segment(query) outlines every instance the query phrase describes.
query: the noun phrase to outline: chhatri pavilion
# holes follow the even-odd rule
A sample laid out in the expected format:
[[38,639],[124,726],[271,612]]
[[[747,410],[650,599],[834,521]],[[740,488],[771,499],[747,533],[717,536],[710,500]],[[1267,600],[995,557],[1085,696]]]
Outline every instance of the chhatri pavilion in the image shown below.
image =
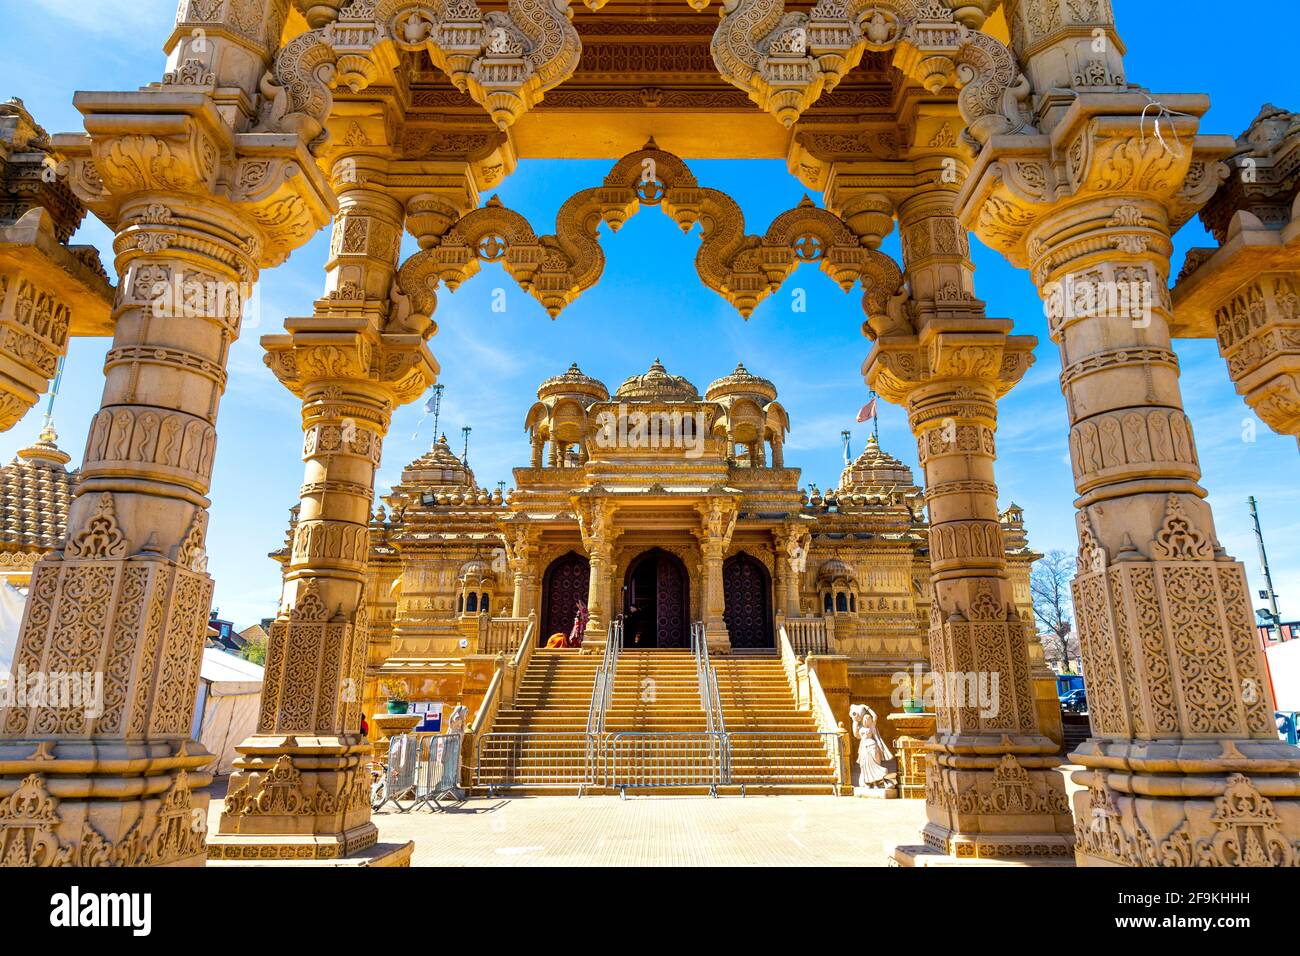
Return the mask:
[[[1279,741],[1244,569],[1219,543],[1172,339],[1214,339],[1240,396],[1276,432],[1300,435],[1300,117],[1270,104],[1240,137],[1201,128],[1208,96],[1146,87],[1160,78],[1133,76],[1109,0],[722,0],[688,0],[181,0],[159,63],[142,66],[138,89],[75,93],[83,129],[50,135],[18,100],[0,105],[0,428],[13,427],[51,386],[71,336],[110,336],[102,392],[57,541],[34,562],[14,665],[26,673],[103,675],[103,707],[93,713],[37,700],[0,708],[0,865],[404,864],[412,848],[380,844],[368,797],[374,744],[361,730],[381,679],[409,673],[426,701],[468,701],[479,739],[524,741],[549,709],[557,727],[582,711],[594,755],[617,747],[628,682],[650,667],[681,711],[727,717],[735,773],[758,773],[774,741],[800,739],[787,762],[837,785],[828,763],[845,702],[883,701],[885,673],[914,661],[1000,687],[989,707],[942,697],[923,745],[925,830],[892,854],[897,863],[1015,861],[1107,866],[1300,865],[1300,749]],[[609,392],[576,370],[545,382],[523,420],[533,443],[508,499],[482,490],[442,444],[409,467],[377,518],[375,478],[393,413],[437,383],[437,299],[494,261],[553,317],[602,278],[606,244],[631,215],[656,208],[699,237],[699,280],[746,316],[802,266],[862,292],[863,386],[906,411],[921,466],[915,478],[871,446],[832,491],[803,493],[781,450],[788,423],[771,385],[741,369],[699,392],[656,366]],[[261,341],[270,373],[300,402],[302,434],[282,437],[305,462],[256,732],[245,738],[215,832],[192,826],[209,808],[212,756],[190,736],[213,586],[206,555],[212,473],[232,350],[252,285],[328,226],[332,234],[320,293]],[[1077,788],[1068,799],[1052,717],[1036,703],[1042,662],[1028,629],[1023,526],[997,495],[998,404],[1033,364],[1036,340],[984,310],[971,255],[971,235],[1030,275],[1044,302],[1066,400],[1079,559],[1072,593],[1088,684],[1091,735],[1068,755]],[[689,164],[711,158],[781,160],[812,198],[764,223],[750,222],[723,182],[701,182]],[[490,192],[528,159],[606,161],[608,172],[560,202],[554,223],[530,222]],[[537,648],[582,596],[590,611],[583,654]],[[494,784],[543,752],[476,747]],[[111,264],[71,238],[88,214],[112,232]],[[1175,262],[1173,235],[1198,215],[1215,243]],[[735,725],[746,695],[759,702],[744,733]],[[902,242],[897,261],[881,249],[895,228]]]

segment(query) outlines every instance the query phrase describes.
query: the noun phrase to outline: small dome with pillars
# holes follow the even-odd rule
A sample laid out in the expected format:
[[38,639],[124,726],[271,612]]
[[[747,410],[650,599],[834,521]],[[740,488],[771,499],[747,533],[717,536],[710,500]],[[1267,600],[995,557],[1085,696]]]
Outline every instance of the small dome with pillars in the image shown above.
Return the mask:
[[839,558],[831,558],[824,562],[819,568],[817,577],[818,583],[822,585],[839,583],[849,585],[856,584],[856,575],[853,569]]
[[777,389],[771,381],[752,374],[741,361],[732,373],[711,383],[706,392],[706,400],[715,401],[728,397],[743,397],[752,398],[761,405],[776,400]]
[[868,439],[865,449],[857,459],[843,469],[838,488],[840,495],[864,494],[873,495],[897,491],[917,491],[911,469],[899,460],[881,449],[876,436],[872,435]]
[[657,357],[646,373],[628,378],[617,390],[615,398],[626,401],[671,402],[699,402],[699,391],[685,378],[669,374]]
[[606,401],[609,397],[608,389],[602,382],[582,372],[576,363],[573,363],[565,373],[547,379],[540,384],[537,394],[539,400],[560,396],[581,396],[593,401]]

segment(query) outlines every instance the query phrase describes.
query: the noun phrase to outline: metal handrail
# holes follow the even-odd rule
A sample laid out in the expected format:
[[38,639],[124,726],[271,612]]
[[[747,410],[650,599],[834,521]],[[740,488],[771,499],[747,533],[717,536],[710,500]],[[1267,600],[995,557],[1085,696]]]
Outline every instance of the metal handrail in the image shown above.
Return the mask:
[[587,731],[589,735],[603,734],[606,714],[611,703],[618,660],[621,652],[623,640],[623,620],[621,615],[609,624],[604,654],[593,685],[592,699],[589,708]]
[[695,656],[702,709],[706,712],[706,732],[719,734],[720,783],[727,783],[730,753],[716,670],[710,659],[704,622],[695,622],[692,626],[692,651]]

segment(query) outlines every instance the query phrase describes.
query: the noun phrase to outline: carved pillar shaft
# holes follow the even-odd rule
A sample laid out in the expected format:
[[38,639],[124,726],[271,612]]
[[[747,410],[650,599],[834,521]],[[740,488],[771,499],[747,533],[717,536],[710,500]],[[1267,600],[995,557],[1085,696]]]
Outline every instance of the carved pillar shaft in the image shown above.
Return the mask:
[[928,847],[957,857],[1068,856],[1072,844],[1071,823],[1055,745],[1041,733],[1034,704],[1026,639],[1007,570],[994,473],[997,398],[1015,383],[1032,362],[1033,338],[1007,336],[1011,322],[993,319],[944,319],[931,318],[918,336],[882,336],[867,363],[867,381],[886,398],[906,405],[926,480],[933,590],[930,631],[932,696],[938,717],[927,784],[927,824],[922,834]]
[[17,674],[82,676],[99,691],[76,707],[52,701],[13,706],[0,716],[0,760],[9,768],[0,780],[0,802],[21,790],[31,796],[57,781],[47,823],[52,843],[17,848],[18,830],[0,838],[0,859],[25,865],[203,863],[205,832],[192,824],[207,807],[204,766],[211,757],[189,739],[212,590],[204,552],[209,487],[216,444],[215,423],[229,348],[239,330],[243,293],[258,274],[247,224],[218,207],[185,197],[150,192],[123,203],[114,245],[120,283],[113,345],[106,358],[102,407],[93,420],[64,546],[37,564],[14,663]]
[[[1086,768],[1075,777],[1091,788],[1076,795],[1080,863],[1239,865],[1252,852],[1263,862],[1297,862],[1291,840],[1300,833],[1300,753],[1276,740],[1269,687],[1254,627],[1243,566],[1223,553],[1204,493],[1191,424],[1183,411],[1176,357],[1170,348],[1168,279],[1171,244],[1164,205],[1136,194],[1101,198],[1052,213],[1030,231],[1035,278],[1046,301],[1052,338],[1060,345],[1075,483],[1080,550],[1074,598],[1087,674],[1093,736],[1072,758]],[[1233,820],[1246,797],[1264,814],[1243,831]]]
[[359,732],[368,625],[364,587],[375,476],[393,408],[417,397],[436,379],[437,367],[420,335],[385,331],[402,220],[401,206],[382,193],[382,168],[368,169],[365,177],[338,182],[340,206],[327,273],[327,292],[310,318],[285,320],[290,334],[263,338],[268,362],[280,380],[302,399],[304,481],[285,579],[285,605],[271,628],[257,734],[243,742],[218,831],[208,846],[213,859],[344,857],[376,843],[377,832],[370,820],[368,759],[372,748]]

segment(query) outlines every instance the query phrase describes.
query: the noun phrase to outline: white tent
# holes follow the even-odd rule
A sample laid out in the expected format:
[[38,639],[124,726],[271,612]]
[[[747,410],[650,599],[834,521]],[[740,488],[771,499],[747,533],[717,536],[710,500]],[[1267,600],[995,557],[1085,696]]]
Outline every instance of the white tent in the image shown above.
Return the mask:
[[217,758],[210,768],[215,774],[231,773],[237,755],[235,747],[255,731],[258,718],[264,668],[227,652],[211,648],[204,648],[200,682],[192,733]]
[[12,667],[12,661],[15,654],[25,603],[26,597],[6,581],[0,579],[0,680],[6,679]]

